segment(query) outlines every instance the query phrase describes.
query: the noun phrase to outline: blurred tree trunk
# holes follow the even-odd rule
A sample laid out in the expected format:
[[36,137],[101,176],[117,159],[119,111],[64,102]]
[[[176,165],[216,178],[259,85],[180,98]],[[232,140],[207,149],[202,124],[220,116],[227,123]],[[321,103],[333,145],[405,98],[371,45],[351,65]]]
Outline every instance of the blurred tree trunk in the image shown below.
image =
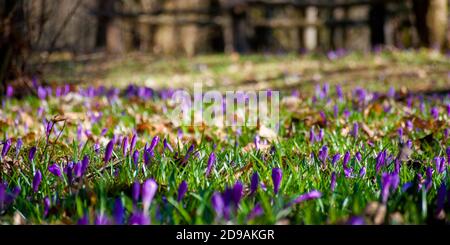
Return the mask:
[[7,81],[21,76],[24,69],[24,54],[27,48],[27,44],[24,31],[25,26],[24,9],[24,4],[23,0],[0,0],[0,36],[0,79],[3,85],[0,89],[1,90],[5,89]]
[[448,23],[447,16],[447,0],[413,0],[413,10],[415,14],[416,19],[415,23],[420,40],[422,46],[439,49],[442,47],[445,40],[445,35],[447,28]]
[[121,1],[119,0],[98,0],[97,10],[98,14],[97,25],[96,47],[106,47],[107,52],[115,54],[119,53],[123,53],[125,50],[124,38],[122,34],[122,29],[120,24],[120,20],[115,16],[116,12],[116,8],[120,9]]
[[381,2],[378,2],[371,5],[369,15],[370,37],[372,47],[374,47],[378,45],[381,45],[385,43],[385,35],[384,31],[386,15],[386,8],[385,4]]

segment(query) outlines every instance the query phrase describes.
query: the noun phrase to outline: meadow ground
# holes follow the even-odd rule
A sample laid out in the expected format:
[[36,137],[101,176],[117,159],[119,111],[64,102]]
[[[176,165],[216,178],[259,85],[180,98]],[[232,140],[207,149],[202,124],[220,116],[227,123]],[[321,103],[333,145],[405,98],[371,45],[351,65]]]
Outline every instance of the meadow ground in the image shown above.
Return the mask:
[[[50,62],[44,76],[30,83],[35,95],[22,95],[19,87],[12,87],[1,97],[0,124],[2,140],[0,198],[0,222],[4,224],[285,224],[401,224],[448,223],[450,207],[449,171],[450,159],[450,57],[424,51],[384,51],[376,53],[346,53],[342,51],[327,54],[226,56],[214,55],[173,59],[132,55],[120,58],[55,56]],[[167,115],[173,104],[171,96],[176,88],[191,89],[194,81],[202,82],[205,90],[281,91],[280,119],[275,130],[265,127],[175,126]]]

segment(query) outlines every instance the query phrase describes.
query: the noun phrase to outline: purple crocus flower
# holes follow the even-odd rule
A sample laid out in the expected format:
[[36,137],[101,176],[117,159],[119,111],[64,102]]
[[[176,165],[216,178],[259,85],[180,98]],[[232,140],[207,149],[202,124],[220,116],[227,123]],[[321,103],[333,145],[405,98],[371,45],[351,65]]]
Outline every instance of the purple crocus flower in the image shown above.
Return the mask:
[[133,154],[133,162],[136,167],[138,166],[139,156],[139,151],[137,150],[135,150]]
[[441,157],[435,157],[434,159],[436,167],[436,171],[440,174],[445,171],[445,158]]
[[309,134],[309,140],[311,144],[313,144],[315,140],[316,136],[315,135],[314,129],[312,128],[311,128]]
[[350,152],[347,151],[344,155],[343,160],[343,166],[346,167],[347,167],[349,161],[351,156],[350,157]]
[[129,224],[132,225],[148,225],[151,223],[149,218],[147,214],[140,212],[136,212],[132,214],[129,220]]
[[330,188],[332,192],[334,192],[336,185],[336,173],[334,172],[332,172],[331,177]]
[[356,121],[353,125],[352,136],[356,139],[358,138],[359,126],[359,125]]
[[154,136],[156,137],[153,137],[152,141],[148,150],[151,151],[153,151],[159,142],[159,138],[160,140],[159,136]]
[[325,164],[328,157],[328,148],[325,144],[319,151],[318,156],[319,160],[324,164]]
[[232,199],[237,208],[237,206],[238,206],[242,197],[243,185],[241,182],[237,181],[233,187],[232,194]]
[[144,160],[144,164],[147,165],[149,164],[151,159],[153,158],[154,154],[154,152],[153,151],[145,150],[145,148],[143,154]]
[[316,138],[317,141],[320,142],[323,140],[324,135],[324,131],[321,127],[319,130],[319,132]]
[[277,194],[279,190],[281,184],[282,176],[282,170],[279,168],[273,168],[272,171],[272,178],[274,189],[274,193]]
[[132,186],[132,198],[134,202],[134,203],[138,203],[137,202],[139,199],[140,194],[141,186],[139,182],[140,181],[135,181]]
[[183,180],[179,186],[178,190],[178,194],[177,201],[180,202],[182,200],[186,193],[188,189],[188,187],[187,182]]
[[357,216],[352,216],[347,222],[346,224],[349,225],[365,225],[365,221],[363,217]]
[[128,137],[124,137],[122,141],[122,148],[123,154],[125,157],[128,153]]
[[61,177],[62,175],[61,169],[60,169],[59,165],[55,164],[53,164],[49,166],[48,167],[49,172],[58,177]]
[[2,158],[5,157],[9,150],[11,146],[11,139],[7,139],[3,144],[3,146],[1,154]]
[[164,150],[167,149],[171,152],[173,152],[173,149],[169,142],[168,143],[167,139],[165,139],[163,140]]
[[191,145],[187,151],[185,156],[182,161],[182,164],[183,166],[186,165],[190,157],[190,156],[194,150],[194,144],[191,144]]
[[206,177],[208,177],[215,162],[216,158],[214,152],[211,152],[210,156],[209,156],[207,164]]
[[322,196],[321,192],[320,192],[316,190],[313,190],[309,192],[301,195],[295,199],[293,200],[292,204],[298,204],[308,200],[311,200],[320,198]]
[[89,164],[89,157],[86,155],[85,155],[82,160],[81,163],[81,175],[85,175],[83,174],[87,171]]
[[144,213],[148,212],[148,210],[153,199],[156,193],[158,187],[156,182],[152,179],[148,179],[150,180],[145,181],[142,187],[142,202]]
[[221,194],[217,192],[214,192],[211,199],[212,206],[216,214],[216,216],[220,218],[223,217],[225,204]]
[[437,197],[437,202],[436,206],[437,206],[436,210],[436,214],[438,214],[444,209],[444,205],[446,196],[446,187],[445,182],[442,182],[442,183],[438,190]]
[[359,174],[359,176],[362,177],[364,177],[366,173],[366,167],[364,166],[360,169]]
[[406,126],[407,130],[411,132],[412,130],[413,132],[414,126],[411,120],[407,120],[406,122]]
[[384,166],[386,159],[387,152],[384,150],[382,151],[377,155],[376,162],[376,172],[378,173],[382,166]]
[[426,172],[426,176],[425,187],[427,191],[431,189],[432,183],[432,175],[433,171],[431,167],[427,167]]
[[44,217],[46,217],[47,216],[50,209],[51,204],[50,200],[48,196],[47,195],[44,199]]
[[130,145],[130,151],[128,152],[133,152],[134,149],[136,145],[137,140],[137,136],[135,133],[132,137]]
[[343,98],[343,94],[344,96],[342,86],[338,84],[335,88],[337,96],[338,96],[339,100],[342,100]]
[[334,166],[340,159],[340,154],[338,153],[333,156],[331,164]]
[[98,214],[95,218],[94,224],[97,225],[108,225],[110,223],[108,218],[106,214],[102,213]]
[[450,165],[450,147],[447,147],[446,150],[447,160],[447,164]]
[[358,162],[361,162],[362,160],[362,156],[360,152],[356,152],[355,157]]
[[402,142],[403,136],[403,127],[402,129],[401,127],[397,129],[397,131],[399,138],[400,142]]
[[123,224],[124,218],[124,211],[125,211],[121,198],[116,198],[114,205],[113,211],[113,215],[115,223],[116,224]]
[[32,159],[34,159],[37,148],[34,146],[31,148],[30,148],[28,156],[28,158],[30,162],[34,160]]
[[382,202],[385,203],[387,202],[389,195],[389,191],[391,184],[391,175],[387,173],[383,173],[382,175],[381,184],[381,192]]
[[255,218],[262,215],[263,213],[264,215],[264,210],[261,205],[260,203],[257,203],[253,209],[251,210],[250,214],[249,214],[247,219],[250,220],[254,219]]
[[439,115],[439,111],[437,107],[432,107],[430,111],[430,113],[434,120],[438,120]]
[[107,163],[110,161],[113,151],[114,145],[114,140],[110,140],[106,147],[105,151],[104,162]]
[[7,85],[6,93],[6,97],[9,98],[11,98],[13,96],[14,92],[14,90],[12,86],[11,85]]
[[250,190],[250,195],[254,194],[257,191],[259,183],[259,176],[257,172],[254,172],[252,175],[251,179]]
[[39,187],[40,184],[42,179],[42,175],[40,171],[41,170],[37,170],[34,176],[32,184],[33,191],[36,192],[38,191]]
[[22,147],[23,143],[22,139],[19,138],[17,141],[16,146],[16,158],[20,152],[20,151]]

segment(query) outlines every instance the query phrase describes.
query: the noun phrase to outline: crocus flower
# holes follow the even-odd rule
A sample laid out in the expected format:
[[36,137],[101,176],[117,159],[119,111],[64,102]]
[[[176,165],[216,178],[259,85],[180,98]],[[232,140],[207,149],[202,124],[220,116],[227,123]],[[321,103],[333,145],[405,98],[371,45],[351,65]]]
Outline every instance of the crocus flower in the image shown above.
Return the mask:
[[194,144],[191,144],[191,145],[188,149],[185,156],[182,161],[182,165],[186,165],[190,157],[190,156],[194,150]]
[[156,193],[157,189],[157,183],[152,179],[148,179],[150,180],[145,181],[142,187],[142,203],[144,212],[148,212],[148,210],[153,199]]
[[261,205],[260,203],[257,203],[253,209],[251,210],[250,214],[249,214],[247,219],[250,220],[254,219],[255,218],[262,215],[263,213],[264,215],[264,210]]
[[347,167],[349,161],[351,156],[350,157],[350,152],[347,151],[344,155],[343,160],[343,166],[346,167]]
[[355,139],[358,138],[359,126],[359,125],[356,121],[353,125],[352,135]]
[[214,152],[211,152],[210,156],[209,156],[207,164],[206,177],[208,177],[215,162],[216,158]]
[[281,184],[282,176],[282,170],[279,168],[273,168],[272,171],[272,178],[274,189],[274,193],[277,194],[279,190]]
[[16,146],[16,158],[20,152],[21,148],[23,144],[22,138],[21,140],[20,137],[17,141]]
[[28,156],[28,158],[30,162],[34,160],[32,159],[34,159],[37,148],[34,146],[31,148],[30,148]]
[[430,111],[430,113],[434,120],[438,120],[439,115],[439,111],[437,107],[432,107]]
[[446,150],[447,158],[447,162],[450,166],[450,147],[447,147]]
[[294,200],[291,204],[298,204],[308,200],[311,200],[320,198],[322,194],[318,191],[316,190],[314,190],[307,193],[301,195],[295,199]]
[[336,173],[334,172],[332,172],[331,177],[330,188],[332,192],[335,190],[336,184]]
[[82,160],[81,163],[81,175],[84,175],[85,171],[86,172],[89,165],[89,157],[86,155],[85,155]]
[[154,154],[154,152],[153,151],[145,150],[144,151],[143,155],[144,159],[144,164],[147,165],[149,164],[151,159],[153,158]]
[[37,170],[35,174],[33,179],[32,186],[34,192],[37,192],[42,179],[42,175],[40,171],[41,170]]
[[386,158],[387,152],[384,150],[382,151],[377,155],[376,162],[376,172],[378,173],[382,166],[384,166]]
[[425,187],[427,191],[430,190],[430,189],[432,185],[432,175],[433,171],[431,167],[427,167],[426,172],[426,176]]
[[387,173],[383,173],[382,175],[381,184],[381,194],[382,202],[385,203],[387,202],[389,195],[389,191],[391,183],[391,175]]
[[121,198],[116,198],[114,205],[113,211],[113,215],[115,223],[118,224],[123,224],[124,216],[124,207]]
[[365,221],[363,217],[357,216],[352,216],[347,222],[346,224],[349,225],[364,225],[365,223]]
[[188,187],[187,182],[183,180],[179,186],[178,190],[178,194],[177,201],[180,202],[182,200],[186,193],[188,189]]
[[44,217],[47,216],[50,208],[51,204],[50,200],[48,196],[47,195],[44,199]]
[[6,97],[9,98],[11,98],[13,96],[14,92],[14,90],[12,86],[11,85],[7,85],[6,93]]
[[366,168],[364,165],[360,170],[359,175],[360,177],[364,177],[366,173]]
[[132,225],[148,225],[151,223],[149,218],[147,214],[140,212],[136,212],[132,214],[129,220],[129,224]]
[[243,185],[241,182],[237,181],[233,187],[232,193],[232,197],[233,201],[236,206],[236,208],[239,204],[242,197]]
[[411,120],[407,120],[406,122],[406,126],[407,130],[411,132],[412,130],[413,132],[414,126]]
[[399,127],[401,128],[397,128],[399,129],[397,130],[400,142],[402,142],[403,134],[403,128]]
[[159,136],[154,136],[156,137],[153,137],[152,141],[148,150],[151,151],[153,151],[159,142]]
[[338,153],[333,156],[331,164],[334,166],[336,163],[337,162],[338,162],[340,158],[340,154]]
[[319,159],[324,165],[328,157],[328,148],[325,144],[319,151],[318,156]]
[[444,208],[445,199],[446,191],[446,187],[445,182],[442,182],[442,183],[438,190],[437,197],[437,202],[436,207],[437,205],[436,214],[439,214]]
[[110,223],[108,218],[106,214],[102,213],[98,214],[95,218],[94,224],[97,225],[108,225]]
[[358,162],[361,162],[362,158],[362,156],[360,152],[356,152],[355,157]]
[[105,151],[104,162],[107,163],[110,161],[113,151],[114,144],[114,140],[110,140],[106,147]]
[[132,186],[132,198],[135,204],[139,199],[141,187],[140,183],[137,181],[135,181]]
[[139,156],[139,151],[137,150],[135,150],[133,154],[133,162],[136,167],[138,166]]
[[2,158],[5,157],[9,150],[11,146],[11,139],[7,139],[3,144],[3,146],[1,154]]
[[130,152],[134,152],[133,151],[136,145],[137,140],[137,136],[135,133],[132,137],[130,145]]
[[128,151],[128,137],[124,137],[122,141],[122,151],[124,156],[126,156],[128,152],[127,149]]
[[311,128],[309,134],[309,140],[311,144],[313,144],[315,140],[316,136],[315,135],[314,129],[312,128]]
[[49,166],[48,167],[49,172],[58,177],[61,177],[62,175],[61,170],[59,166],[60,165],[54,164],[53,164]]
[[342,100],[343,98],[343,93],[342,86],[338,84],[338,86],[337,84],[335,88],[336,92],[336,93],[339,99]]
[[169,142],[168,143],[167,139],[165,139],[163,140],[164,150],[167,149],[171,152],[173,152],[173,149]]
[[223,216],[224,212],[224,208],[225,206],[224,201],[221,194],[217,192],[214,192],[211,199],[212,206],[215,212],[217,217],[221,218]]
[[259,176],[257,172],[254,172],[252,175],[251,179],[250,190],[250,195],[254,194],[257,191],[259,183]]

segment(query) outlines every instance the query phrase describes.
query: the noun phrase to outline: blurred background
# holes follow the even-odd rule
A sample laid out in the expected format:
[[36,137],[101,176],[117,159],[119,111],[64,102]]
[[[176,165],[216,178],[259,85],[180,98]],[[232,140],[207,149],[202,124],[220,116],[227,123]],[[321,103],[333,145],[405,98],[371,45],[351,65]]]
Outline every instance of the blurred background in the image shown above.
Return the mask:
[[[232,62],[243,54],[282,54],[299,55],[313,52],[327,54],[328,59],[339,57],[349,51],[368,52],[384,47],[395,49],[407,49],[428,48],[445,54],[450,50],[449,11],[450,0],[230,0],[9,0],[0,0],[0,54],[2,90],[6,88],[7,81],[27,80],[38,77],[48,80],[71,82],[112,80],[130,82],[139,80],[153,86],[152,80],[165,80],[163,66],[168,66],[171,73],[178,75],[195,71],[201,72],[219,63]],[[204,54],[227,54],[226,60]],[[193,61],[193,67],[184,65]],[[154,63],[164,59],[164,64]],[[192,79],[178,77],[174,80]],[[215,83],[227,84],[224,80]],[[171,63],[175,58],[179,63]],[[441,68],[445,71],[446,62]],[[136,74],[142,71],[146,74]],[[124,74],[118,77],[116,73]],[[296,76],[291,74],[287,78]]]

